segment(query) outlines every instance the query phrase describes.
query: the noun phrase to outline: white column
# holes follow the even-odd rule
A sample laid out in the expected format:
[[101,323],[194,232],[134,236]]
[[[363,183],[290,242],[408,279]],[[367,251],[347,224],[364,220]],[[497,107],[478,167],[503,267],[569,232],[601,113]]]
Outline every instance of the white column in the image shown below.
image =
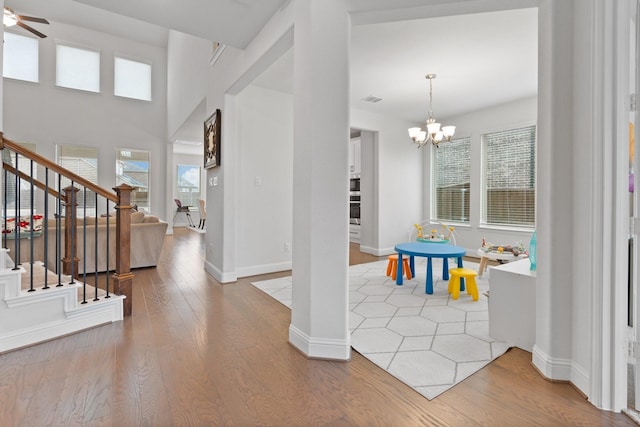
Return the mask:
[[628,26],[624,3],[607,0],[556,1],[548,0],[540,4],[538,149],[537,154],[537,190],[538,264],[536,287],[536,341],[533,351],[533,363],[544,376],[558,380],[569,380],[600,408],[619,411],[626,405],[625,392],[626,267],[628,224],[627,162],[628,136],[625,132],[628,119],[628,61],[624,57],[628,51]]
[[536,291],[536,338],[533,350],[533,363],[545,377],[561,380],[569,380],[571,375],[572,303],[573,292],[572,273],[573,248],[572,241],[574,224],[572,216],[574,187],[573,174],[573,81],[575,71],[573,67],[573,1],[558,2],[551,0],[543,3],[539,10],[539,66],[537,149],[536,200],[537,252]]
[[350,337],[348,329],[348,152],[349,130],[349,64],[350,20],[342,0],[294,0],[294,153],[292,274],[293,278],[292,315],[289,336],[290,343],[310,357],[343,360],[350,358]]

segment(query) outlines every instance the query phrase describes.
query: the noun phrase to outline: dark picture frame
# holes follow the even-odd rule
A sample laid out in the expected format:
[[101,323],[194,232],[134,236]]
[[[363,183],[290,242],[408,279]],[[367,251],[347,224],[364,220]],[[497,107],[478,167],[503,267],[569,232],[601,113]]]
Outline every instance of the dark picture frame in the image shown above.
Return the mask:
[[220,109],[216,109],[216,111],[204,121],[204,168],[207,169],[220,166],[221,160],[221,113]]

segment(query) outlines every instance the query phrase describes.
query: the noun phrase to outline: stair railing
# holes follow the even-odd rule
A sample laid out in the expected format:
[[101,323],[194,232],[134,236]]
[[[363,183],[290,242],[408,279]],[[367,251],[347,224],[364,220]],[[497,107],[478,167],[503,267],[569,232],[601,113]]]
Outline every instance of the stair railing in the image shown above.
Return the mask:
[[[7,150],[11,155],[3,155],[4,182],[3,213],[4,220],[2,244],[4,248],[13,246],[14,270],[23,264],[21,245],[28,243],[28,267],[30,274],[29,292],[37,291],[34,286],[35,244],[34,239],[42,235],[42,250],[44,269],[44,289],[49,289],[48,272],[53,271],[57,276],[57,286],[63,286],[62,274],[70,276],[69,284],[82,279],[83,287],[82,303],[87,303],[87,227],[88,223],[87,212],[88,192],[92,192],[95,198],[95,235],[94,260],[94,290],[93,301],[98,300],[99,272],[98,253],[104,253],[106,258],[105,282],[106,298],[112,293],[126,296],[123,308],[125,316],[131,315],[133,275],[130,270],[130,237],[131,193],[135,188],[125,184],[113,188],[114,193],[97,185],[79,175],[8,139],[0,131],[0,150]],[[98,246],[98,201],[104,202],[106,222],[106,249]],[[115,210],[115,269],[111,268],[109,231],[112,215],[109,211],[112,204]],[[20,196],[23,191],[29,192],[30,208],[27,217],[28,226],[22,233],[21,221]],[[44,212],[41,216],[43,220],[41,230],[35,230],[35,219],[41,217],[34,212],[36,190],[40,190],[44,198]],[[9,239],[9,226],[8,191],[14,191],[13,234]],[[50,197],[55,200],[54,211],[55,242],[49,242]],[[34,177],[34,169],[37,165],[45,169],[45,183]],[[18,167],[21,158],[28,160],[30,173],[22,172]],[[78,256],[78,238],[81,242],[83,259]],[[63,177],[70,181],[70,185],[62,188]],[[15,186],[8,186],[9,177],[15,178]],[[82,194],[82,206],[78,205],[78,194]],[[50,173],[57,184],[50,185]],[[53,255],[48,252],[53,245]],[[81,275],[79,265],[83,266]],[[78,212],[83,212],[79,219]],[[26,191],[22,185],[27,184]],[[61,233],[64,228],[64,239]]]

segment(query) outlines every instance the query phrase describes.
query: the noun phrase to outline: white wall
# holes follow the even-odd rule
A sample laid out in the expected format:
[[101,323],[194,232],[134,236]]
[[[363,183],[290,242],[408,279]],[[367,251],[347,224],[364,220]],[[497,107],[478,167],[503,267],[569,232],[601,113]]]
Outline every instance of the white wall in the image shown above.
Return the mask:
[[[531,236],[531,230],[503,230],[480,225],[481,205],[481,185],[482,177],[481,164],[482,160],[481,143],[481,138],[484,133],[521,127],[535,125],[537,117],[537,97],[531,97],[458,116],[447,118],[446,123],[456,124],[456,137],[471,137],[471,171],[470,206],[470,220],[468,224],[455,224],[456,240],[458,245],[467,248],[471,255],[475,255],[477,250],[480,246],[483,238],[496,244],[513,244],[521,240],[527,247]],[[430,157],[432,148],[425,149],[425,196],[423,201],[425,216],[429,216],[432,194],[432,185],[430,179]],[[539,170],[542,165],[537,165]]]
[[[5,136],[11,140],[36,142],[38,153],[55,160],[55,144],[87,145],[98,148],[99,162],[98,166],[99,180],[98,184],[108,189],[115,185],[115,147],[150,151],[150,182],[151,213],[166,219],[165,201],[167,192],[164,177],[166,166],[166,128],[164,124],[166,116],[166,52],[163,48],[134,42],[110,35],[56,22],[47,28],[48,38],[40,40],[40,83],[36,84],[4,79],[3,114]],[[100,50],[101,54],[101,93],[89,93],[55,86],[55,41],[72,43],[76,47]],[[129,58],[152,63],[152,103],[113,96],[113,63],[115,53]]]
[[238,137],[237,141],[239,155],[242,160],[238,165],[237,200],[237,251],[236,260],[237,276],[242,277],[269,272],[291,269],[292,214],[293,148],[293,99],[291,95],[265,89],[255,86],[249,86],[237,96]]
[[366,242],[375,246],[371,252],[378,256],[393,253],[395,244],[407,240],[407,231],[412,224],[424,218],[422,202],[423,188],[422,178],[424,161],[422,154],[409,139],[407,129],[415,125],[414,123],[351,108],[351,127],[377,132],[377,142],[372,158],[377,163],[373,166],[374,176],[374,184],[378,190],[377,199],[373,208],[377,212],[378,218],[377,230],[378,242]]
[[[167,54],[167,135],[172,136],[187,119],[205,97],[208,74],[212,71],[209,62],[213,42],[179,32],[171,30],[168,37]],[[203,123],[206,117],[202,117]]]

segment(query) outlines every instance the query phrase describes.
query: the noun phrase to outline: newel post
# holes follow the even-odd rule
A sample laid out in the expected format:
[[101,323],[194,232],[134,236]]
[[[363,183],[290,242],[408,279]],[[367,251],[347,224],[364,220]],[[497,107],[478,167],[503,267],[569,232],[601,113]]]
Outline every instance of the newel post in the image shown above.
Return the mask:
[[64,250],[64,254],[62,260],[63,274],[72,276],[72,280],[78,278],[78,267],[79,259],[77,255],[77,222],[76,218],[77,212],[77,195],[79,188],[73,186],[69,186],[63,189],[65,193],[65,222],[64,227],[65,231]]
[[126,184],[122,184],[112,189],[117,193],[118,199],[116,207],[116,268],[115,272],[112,276],[114,280],[114,293],[125,296],[124,304],[123,308],[125,317],[132,315],[132,284],[134,275],[130,272],[130,254],[131,222],[130,218],[131,214],[131,193],[135,188]]

